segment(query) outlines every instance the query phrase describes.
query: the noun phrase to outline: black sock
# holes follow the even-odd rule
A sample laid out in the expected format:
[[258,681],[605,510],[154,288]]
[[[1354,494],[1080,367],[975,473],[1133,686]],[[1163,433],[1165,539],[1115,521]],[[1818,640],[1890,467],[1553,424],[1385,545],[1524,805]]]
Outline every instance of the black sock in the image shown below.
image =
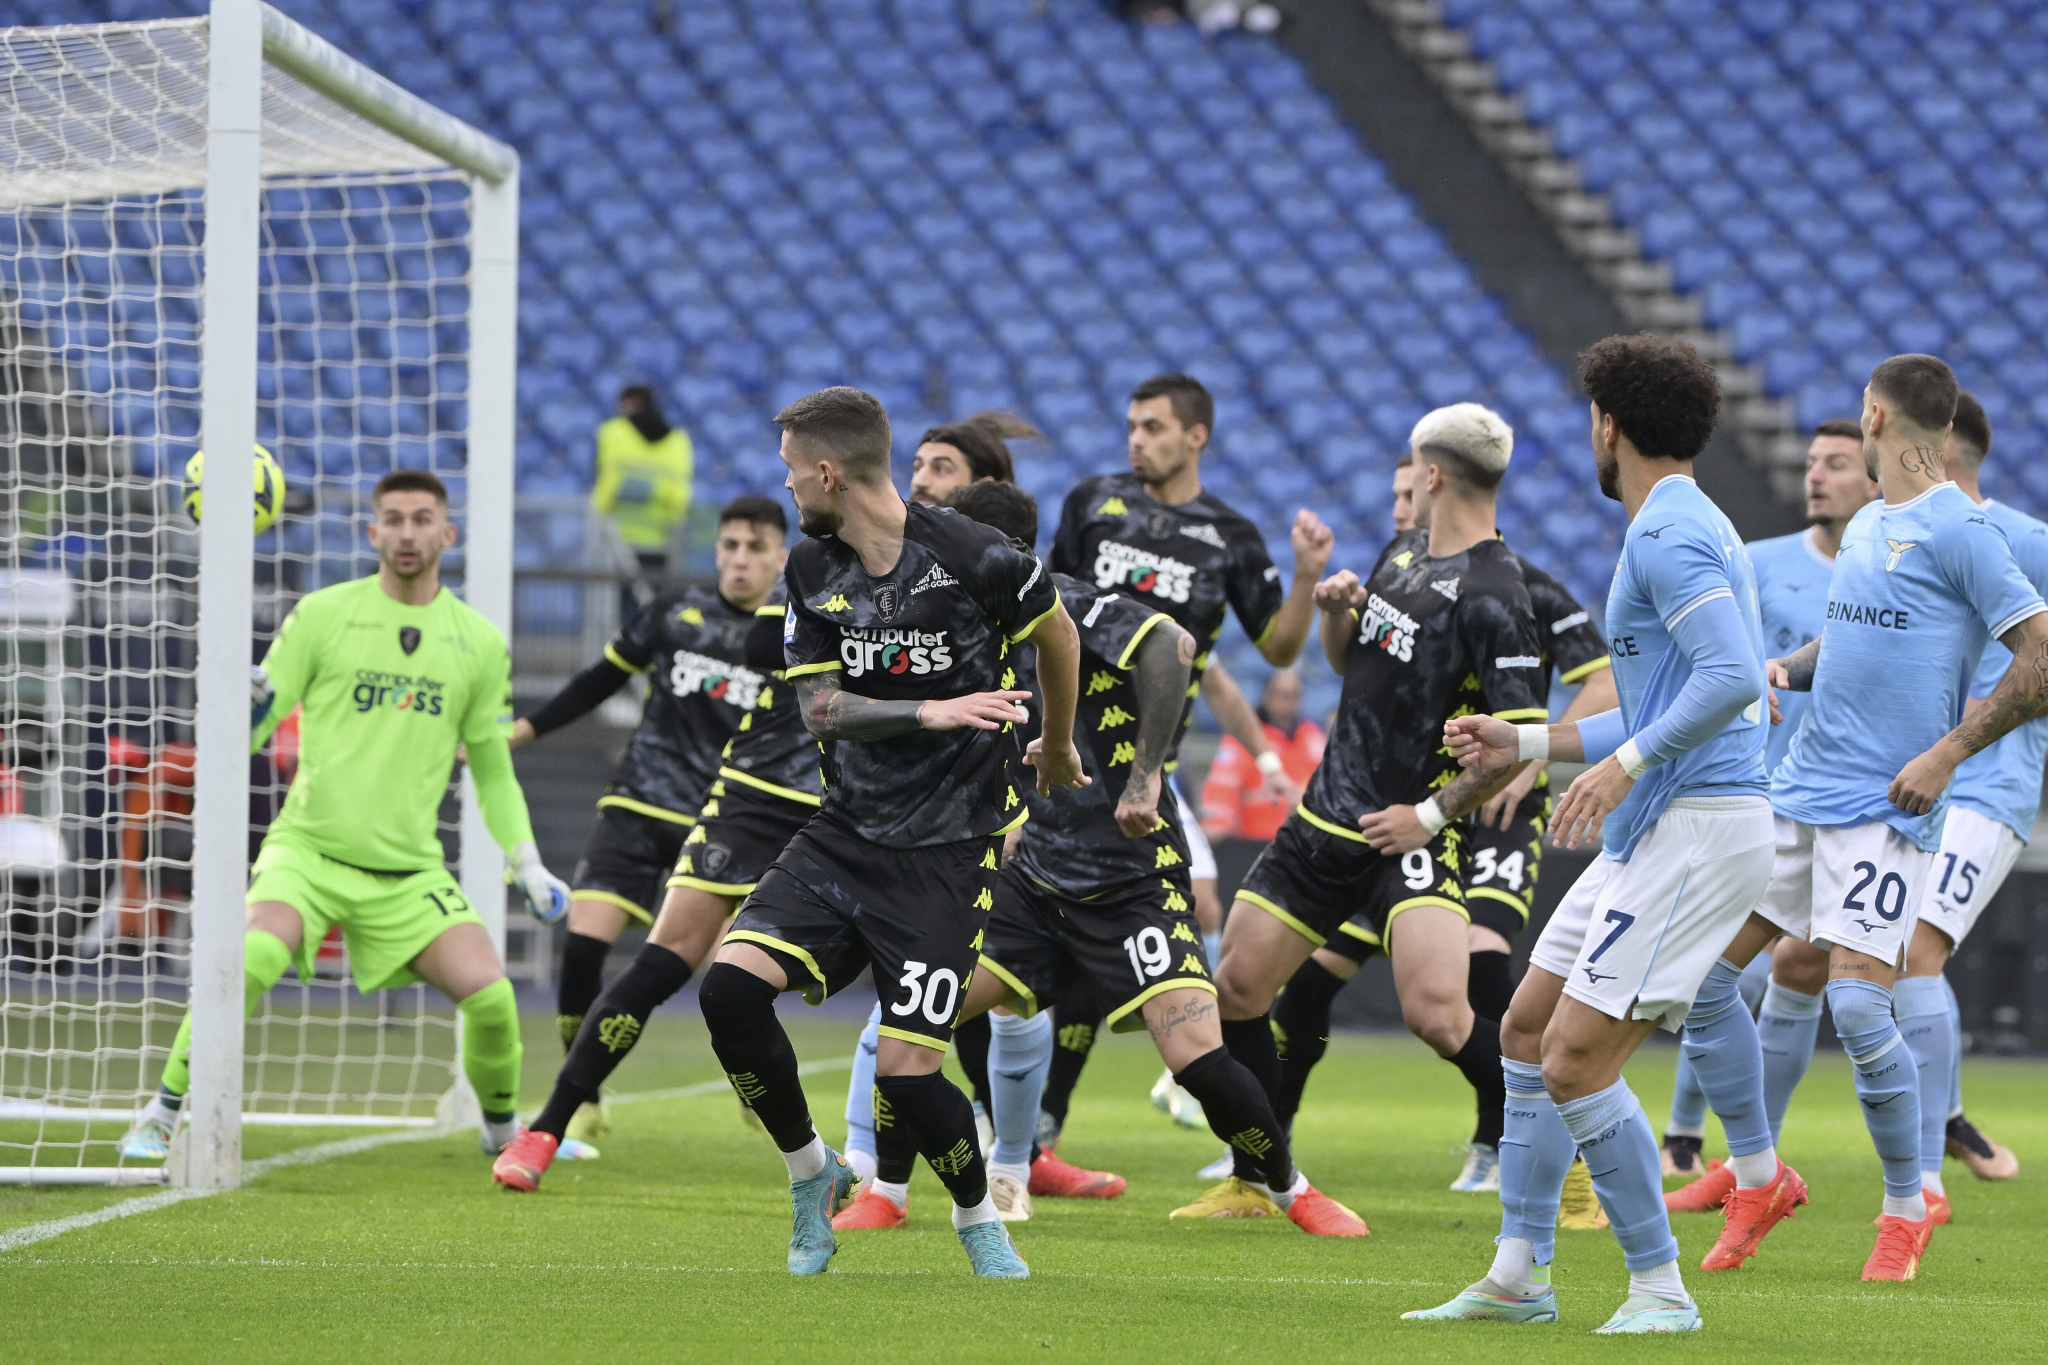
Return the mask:
[[558,982],[558,1026],[565,1051],[572,1047],[584,1016],[603,989],[602,969],[612,944],[607,941],[572,932],[567,935],[562,954]]
[[706,971],[700,991],[700,1003],[714,1051],[739,1097],[761,1121],[782,1152],[797,1151],[816,1136],[800,1081],[794,1049],[773,1009],[777,990],[769,983],[730,963],[715,963]]
[[877,1078],[873,1093],[873,1103],[877,1170],[876,1179],[880,1182],[906,1186],[911,1180],[918,1151],[916,1136],[908,1123],[900,1120]]
[[1289,1142],[1268,1097],[1250,1071],[1232,1057],[1227,1048],[1218,1048],[1193,1061],[1173,1078],[1199,1100],[1213,1132],[1228,1144],[1236,1155],[1250,1159],[1257,1173],[1255,1178],[1277,1192],[1286,1192],[1295,1180]]
[[1469,953],[1468,972],[1468,1003],[1476,1015],[1497,1021],[1504,1019],[1515,990],[1509,954],[1496,950],[1482,950]]
[[607,988],[588,1012],[595,1018],[592,1026],[578,1034],[558,1075],[548,1102],[531,1127],[560,1138],[577,1108],[597,1096],[599,1089],[634,1046],[652,1012],[682,988],[692,975],[688,963],[670,950],[648,942],[625,972]]
[[1498,1148],[1502,1137],[1506,1096],[1500,1049],[1500,1032],[1498,1020],[1476,1015],[1466,1044],[1448,1060],[1461,1070],[1476,1092],[1477,1120],[1472,1141]]
[[1072,1095],[1104,1017],[1103,1012],[1085,988],[1077,987],[1068,991],[1054,1007],[1055,1050],[1049,1068],[1040,1108],[1062,1128],[1066,1120]]
[[990,1101],[988,1060],[992,1039],[992,1026],[989,1014],[985,1013],[957,1025],[954,1034],[956,1056],[972,1087],[972,1099],[988,1113]]
[[[1221,1021],[1221,1031],[1225,1048],[1256,1080],[1271,1104],[1277,1099],[1281,1083],[1281,1067],[1269,1016],[1263,1015],[1255,1019]],[[1234,1174],[1243,1179],[1259,1179],[1257,1163],[1245,1152],[1234,1149]]]
[[1308,1076],[1327,1050],[1333,1000],[1346,983],[1311,957],[1300,967],[1277,998],[1272,1011],[1272,1026],[1279,1054],[1281,1080],[1272,1106],[1283,1128],[1289,1128],[1299,1108]]
[[886,1101],[893,1119],[907,1128],[916,1140],[916,1146],[949,1190],[956,1205],[967,1208],[980,1204],[987,1195],[986,1169],[979,1151],[971,1107],[965,1094],[939,1071],[917,1076],[877,1076],[878,1099]]

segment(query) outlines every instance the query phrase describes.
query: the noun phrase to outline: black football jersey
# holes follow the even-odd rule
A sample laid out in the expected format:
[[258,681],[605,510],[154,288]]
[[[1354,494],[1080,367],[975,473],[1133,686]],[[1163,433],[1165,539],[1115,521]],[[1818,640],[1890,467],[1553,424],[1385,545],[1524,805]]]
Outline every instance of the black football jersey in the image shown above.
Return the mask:
[[[785,573],[790,611],[785,620],[786,677],[836,670],[847,693],[887,700],[948,698],[997,689],[1010,666],[1011,645],[1059,605],[1058,594],[1038,557],[1019,543],[950,509],[908,505],[902,554],[887,575],[870,576],[853,549],[831,536],[802,540],[791,553]],[[1000,833],[1028,816],[1021,776],[1022,742],[1012,724],[997,730],[914,731],[882,740],[834,742],[826,750],[824,813],[873,843],[896,848],[920,847]]]
[[608,794],[600,803],[694,818],[720,765],[720,754],[746,712],[752,708],[768,675],[745,664],[745,638],[754,620],[712,589],[695,587],[661,594],[641,610],[605,648],[605,657],[623,670],[648,673],[650,688],[640,722],[613,772]]
[[770,679],[759,688],[754,707],[741,717],[736,731],[725,747],[719,774],[777,795],[817,798],[822,795],[820,744],[804,725],[792,686],[784,678],[783,638],[786,612],[785,584],[780,578],[766,603],[758,609],[745,638],[744,663]]
[[[1135,474],[1123,473],[1085,479],[1066,498],[1049,561],[1051,569],[1110,591],[1127,591],[1142,603],[1166,614],[1193,635],[1197,643],[1196,683],[1206,667],[1212,643],[1221,635],[1228,608],[1255,643],[1267,634],[1286,596],[1279,575],[1257,526],[1207,492],[1180,506],[1163,504],[1151,497]],[[1183,714],[1183,731],[1192,712],[1192,693]]]
[[1135,688],[1130,672],[1139,645],[1159,623],[1172,619],[1127,591],[1106,592],[1087,583],[1057,573],[1052,576],[1081,639],[1080,690],[1073,733],[1092,785],[1079,789],[1057,789],[1048,796],[1029,795],[1033,813],[1014,854],[1028,876],[1076,900],[1085,900],[1138,879],[1187,869],[1188,851],[1171,784],[1162,781],[1158,826],[1146,837],[1128,839],[1115,822],[1114,811],[1129,779],[1138,727]]
[[1520,567],[1536,620],[1539,653],[1546,663],[1542,694],[1547,704],[1549,671],[1555,669],[1562,684],[1575,684],[1609,662],[1607,644],[1602,625],[1559,581],[1518,554],[1514,555]]
[[1548,718],[1544,698],[1548,669],[1537,640],[1536,620],[1517,557],[1499,539],[1479,542],[1462,554],[1436,559],[1428,556],[1429,532],[1418,529],[1400,534],[1384,549],[1366,585],[1367,599],[1353,615],[1339,706],[1322,761],[1311,778],[1301,804],[1318,823],[1355,837],[1358,816],[1396,804],[1418,804],[1448,784],[1459,770],[1443,744],[1442,727],[1449,718],[1482,712],[1525,724]]

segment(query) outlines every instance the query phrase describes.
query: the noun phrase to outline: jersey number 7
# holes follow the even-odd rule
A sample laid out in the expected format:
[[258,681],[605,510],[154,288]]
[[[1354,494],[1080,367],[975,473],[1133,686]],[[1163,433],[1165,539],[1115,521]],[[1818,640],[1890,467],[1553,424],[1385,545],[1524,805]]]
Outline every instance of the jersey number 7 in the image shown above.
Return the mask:
[[1601,957],[1635,921],[1636,916],[1611,908],[1605,915],[1605,922],[1616,924],[1614,928],[1587,959],[1588,965],[1598,962]]

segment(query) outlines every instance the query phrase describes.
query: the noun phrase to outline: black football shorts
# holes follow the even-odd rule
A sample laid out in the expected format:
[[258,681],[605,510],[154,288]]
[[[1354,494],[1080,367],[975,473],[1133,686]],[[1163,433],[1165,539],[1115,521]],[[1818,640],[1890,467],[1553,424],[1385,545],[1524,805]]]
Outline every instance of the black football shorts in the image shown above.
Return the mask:
[[1476,812],[1461,823],[1465,832],[1462,885],[1471,923],[1494,930],[1510,942],[1526,927],[1535,896],[1544,836],[1552,808],[1551,792],[1541,785],[1524,796],[1505,831],[1494,825],[1480,826]]
[[1389,924],[1400,913],[1420,905],[1440,906],[1466,915],[1462,885],[1463,827],[1449,824],[1424,847],[1398,856],[1382,855],[1359,836],[1341,831],[1299,809],[1287,819],[1247,874],[1235,897],[1271,914],[1316,945],[1362,961],[1383,946]]
[[668,878],[691,828],[690,824],[661,818],[618,806],[602,806],[571,880],[572,898],[600,900],[619,907],[633,922],[651,926],[664,896]]
[[819,806],[792,801],[736,780],[722,778],[715,782],[668,880],[668,887],[690,887],[720,896],[746,896],[752,892],[763,875],[800,829],[818,814]]

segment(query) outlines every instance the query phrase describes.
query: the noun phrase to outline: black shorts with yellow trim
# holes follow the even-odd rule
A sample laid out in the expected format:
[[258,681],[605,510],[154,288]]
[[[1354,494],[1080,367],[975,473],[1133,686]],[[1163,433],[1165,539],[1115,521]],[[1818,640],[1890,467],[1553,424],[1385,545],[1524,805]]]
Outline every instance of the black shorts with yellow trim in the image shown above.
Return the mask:
[[794,835],[747,899],[724,942],[750,942],[768,951],[783,967],[791,986],[814,1006],[853,982],[871,965],[882,1008],[881,1035],[946,1050],[978,960],[998,878],[999,836],[990,836],[913,849],[888,848],[867,841],[828,815],[819,815]]
[[1399,856],[1383,856],[1358,835],[1299,806],[1250,868],[1235,897],[1273,915],[1315,945],[1361,961],[1383,947],[1389,925],[1396,916],[1416,906],[1433,905],[1466,914],[1460,873],[1463,861],[1463,832],[1457,824],[1448,825],[1424,847]]
[[748,896],[793,837],[819,812],[819,798],[769,785],[729,768],[716,780],[667,882],[667,887],[689,887],[719,896],[739,897]]
[[600,900],[618,907],[635,923],[651,926],[664,896],[667,879],[696,820],[670,812],[652,813],[660,809],[613,796],[602,799],[597,818],[571,880],[572,899]]
[[1140,1008],[1153,997],[1171,990],[1193,988],[1214,993],[1192,907],[1193,895],[1187,876],[1143,878],[1086,900],[1073,899],[1032,878],[1013,862],[1002,872],[979,965],[1002,980],[1018,998],[1018,1012],[1031,1016],[1053,1005],[1077,985],[1085,986],[1101,1007],[1113,1032],[1129,1032],[1145,1027]]
[[1466,832],[1462,882],[1470,923],[1495,931],[1511,942],[1527,925],[1535,897],[1544,837],[1552,808],[1552,799],[1546,783],[1532,789],[1517,807],[1507,829],[1481,823],[1476,812],[1461,822]]

